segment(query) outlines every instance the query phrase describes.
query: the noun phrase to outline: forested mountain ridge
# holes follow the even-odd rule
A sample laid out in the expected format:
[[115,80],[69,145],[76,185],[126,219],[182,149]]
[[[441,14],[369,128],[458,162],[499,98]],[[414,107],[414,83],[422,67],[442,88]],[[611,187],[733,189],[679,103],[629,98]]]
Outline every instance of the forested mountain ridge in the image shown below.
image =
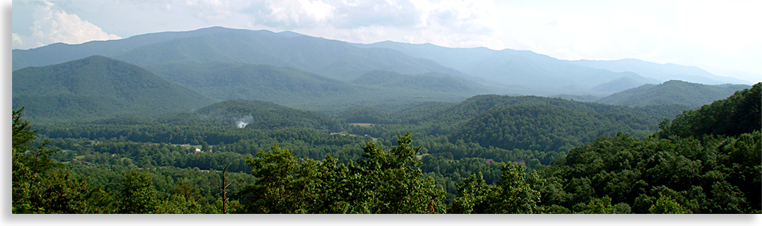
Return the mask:
[[671,80],[661,84],[655,85],[648,84],[616,93],[606,97],[596,100],[596,102],[607,104],[631,106],[642,106],[672,104],[679,104],[697,107],[711,103],[714,101],[726,98],[735,92],[740,90],[750,88],[746,85],[733,85],[729,84],[719,85],[706,85],[675,80]]
[[93,56],[87,58],[44,67],[31,67],[13,72],[13,105],[16,109],[25,106],[28,117],[36,122],[64,122],[76,120],[89,120],[95,118],[106,118],[120,116],[151,115],[170,112],[187,112],[215,102],[213,100],[188,89],[176,85],[139,67],[120,61],[100,56]]

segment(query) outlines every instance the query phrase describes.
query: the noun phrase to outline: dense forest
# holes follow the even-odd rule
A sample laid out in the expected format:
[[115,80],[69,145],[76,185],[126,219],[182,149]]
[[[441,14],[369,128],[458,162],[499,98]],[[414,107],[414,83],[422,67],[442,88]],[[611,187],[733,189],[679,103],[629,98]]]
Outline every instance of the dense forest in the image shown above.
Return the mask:
[[657,105],[630,107],[580,102],[548,97],[479,95],[457,103],[427,102],[352,107],[330,115],[293,109],[262,101],[234,100],[222,102],[187,113],[163,114],[152,118],[129,116],[93,119],[87,122],[69,123],[29,123],[24,118],[25,108],[14,109],[12,116],[13,213],[635,213],[762,213],[762,143],[760,101],[762,82],[725,98],[697,108],[681,105]]

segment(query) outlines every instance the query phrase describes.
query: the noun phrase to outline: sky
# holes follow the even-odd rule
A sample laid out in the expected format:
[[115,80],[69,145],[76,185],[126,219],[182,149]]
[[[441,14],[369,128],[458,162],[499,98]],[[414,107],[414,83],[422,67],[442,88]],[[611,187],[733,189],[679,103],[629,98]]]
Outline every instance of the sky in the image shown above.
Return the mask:
[[14,0],[12,4],[12,49],[34,48],[58,42],[76,44],[94,40],[119,39],[141,34],[168,31],[185,31],[214,26],[255,30],[290,31],[308,35],[357,43],[372,43],[387,40],[410,43],[428,43],[449,47],[485,47],[496,50],[507,49],[527,50],[565,60],[612,60],[632,58],[659,63],[672,63],[689,66],[697,66],[715,74],[753,82],[762,81],[762,12],[762,0],[723,1],[649,1],[597,0],[533,1],[385,0],[364,1],[344,0],[162,0],[72,0],[48,1]]

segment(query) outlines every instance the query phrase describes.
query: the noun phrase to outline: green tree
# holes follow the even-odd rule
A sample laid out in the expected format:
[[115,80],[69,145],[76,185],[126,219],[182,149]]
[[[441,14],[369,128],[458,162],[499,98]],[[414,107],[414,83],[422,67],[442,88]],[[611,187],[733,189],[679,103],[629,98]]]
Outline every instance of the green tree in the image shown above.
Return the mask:
[[420,167],[421,163],[416,156],[422,147],[412,147],[412,137],[409,132],[404,135],[397,134],[397,146],[392,147],[390,151],[385,151],[371,142],[367,143],[364,148],[363,160],[358,160],[359,171],[366,189],[372,192],[368,198],[372,204],[369,208],[372,213],[446,213],[444,202],[444,191],[436,186],[432,178],[424,179]]
[[90,187],[84,179],[71,174],[67,171],[59,169],[61,165],[51,160],[51,156],[58,152],[58,149],[46,149],[47,142],[37,142],[36,131],[31,129],[28,122],[22,120],[23,108],[12,112],[12,213],[107,213],[111,211],[103,206],[108,206],[110,196],[97,187]]
[[254,213],[306,213],[314,206],[317,199],[316,186],[321,183],[316,177],[316,173],[318,162],[310,159],[297,159],[292,153],[291,149],[280,148],[276,142],[269,152],[261,151],[257,153],[257,157],[253,158],[248,156],[246,162],[253,168],[252,173],[256,178],[255,185],[249,185],[239,193],[248,199],[244,204],[242,211]]
[[534,174],[530,175],[531,179],[527,178],[523,164],[516,164],[508,162],[501,164],[501,181],[496,185],[489,185],[485,183],[481,173],[477,175],[473,175],[466,179],[458,185],[458,195],[453,202],[451,206],[452,211],[456,213],[519,213],[526,214],[536,213],[543,210],[538,204],[540,201],[540,193],[533,188],[531,181],[539,181],[538,175]]
[[649,208],[650,213],[673,214],[688,214],[692,213],[692,211],[684,207],[675,201],[675,200],[668,196],[660,195],[660,199],[656,200],[656,203]]
[[187,181],[178,181],[172,189],[170,197],[168,200],[162,200],[157,208],[156,213],[186,214],[193,214],[204,213],[204,207],[202,204],[204,201],[198,189]]
[[120,201],[120,213],[144,214],[147,213],[154,213],[157,209],[159,202],[156,200],[157,192],[152,184],[151,177],[148,173],[142,173],[132,170],[122,178],[121,194]]
[[458,184],[458,192],[457,196],[453,201],[451,205],[451,213],[488,213],[490,205],[490,196],[495,196],[494,194],[490,194],[495,190],[495,185],[488,185],[484,179],[482,174],[480,171],[478,174],[468,177]]
[[259,151],[256,158],[247,157],[247,163],[254,168],[251,173],[257,178],[255,185],[249,185],[239,193],[246,198],[240,211],[254,213],[446,213],[443,201],[445,192],[434,184],[433,178],[424,179],[420,168],[421,162],[416,159],[420,147],[411,147],[412,139],[409,133],[404,136],[398,134],[398,145],[387,152],[370,141],[364,147],[364,159],[358,161],[357,166],[352,162],[337,165],[335,160],[329,155],[322,161],[296,158],[289,149],[279,148],[276,143],[269,152]]
[[39,206],[34,206],[30,199],[32,195],[35,185],[40,183],[44,172],[55,167],[57,165],[49,159],[57,150],[49,150],[44,147],[46,143],[36,143],[36,131],[31,129],[29,122],[22,120],[23,112],[23,106],[21,109],[12,111],[12,197],[13,203],[12,205],[13,213],[27,213],[44,212],[45,210]]

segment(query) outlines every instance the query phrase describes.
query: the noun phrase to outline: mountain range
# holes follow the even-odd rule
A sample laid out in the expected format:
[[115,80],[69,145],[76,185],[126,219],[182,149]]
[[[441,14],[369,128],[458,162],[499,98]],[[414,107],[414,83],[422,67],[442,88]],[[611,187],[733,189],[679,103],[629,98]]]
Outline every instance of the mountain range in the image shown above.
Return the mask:
[[[267,101],[295,108],[337,114],[352,106],[390,106],[421,102],[458,102],[479,94],[561,96],[610,104],[641,106],[656,104],[681,104],[695,106],[725,97],[748,86],[719,85],[710,92],[696,91],[701,95],[684,92],[673,82],[658,83],[678,78],[693,83],[689,89],[703,89],[708,84],[747,82],[714,75],[699,68],[670,64],[659,64],[631,59],[612,61],[562,60],[529,51],[505,49],[495,50],[484,48],[450,48],[426,44],[406,44],[386,41],[372,44],[359,44],[313,37],[292,32],[257,31],[212,27],[192,31],[145,34],[118,40],[96,41],[74,45],[59,43],[28,50],[13,50],[13,107],[25,106],[33,117],[54,121],[150,114],[192,110],[220,101],[239,99]],[[665,96],[668,92],[683,92],[669,97]]]

